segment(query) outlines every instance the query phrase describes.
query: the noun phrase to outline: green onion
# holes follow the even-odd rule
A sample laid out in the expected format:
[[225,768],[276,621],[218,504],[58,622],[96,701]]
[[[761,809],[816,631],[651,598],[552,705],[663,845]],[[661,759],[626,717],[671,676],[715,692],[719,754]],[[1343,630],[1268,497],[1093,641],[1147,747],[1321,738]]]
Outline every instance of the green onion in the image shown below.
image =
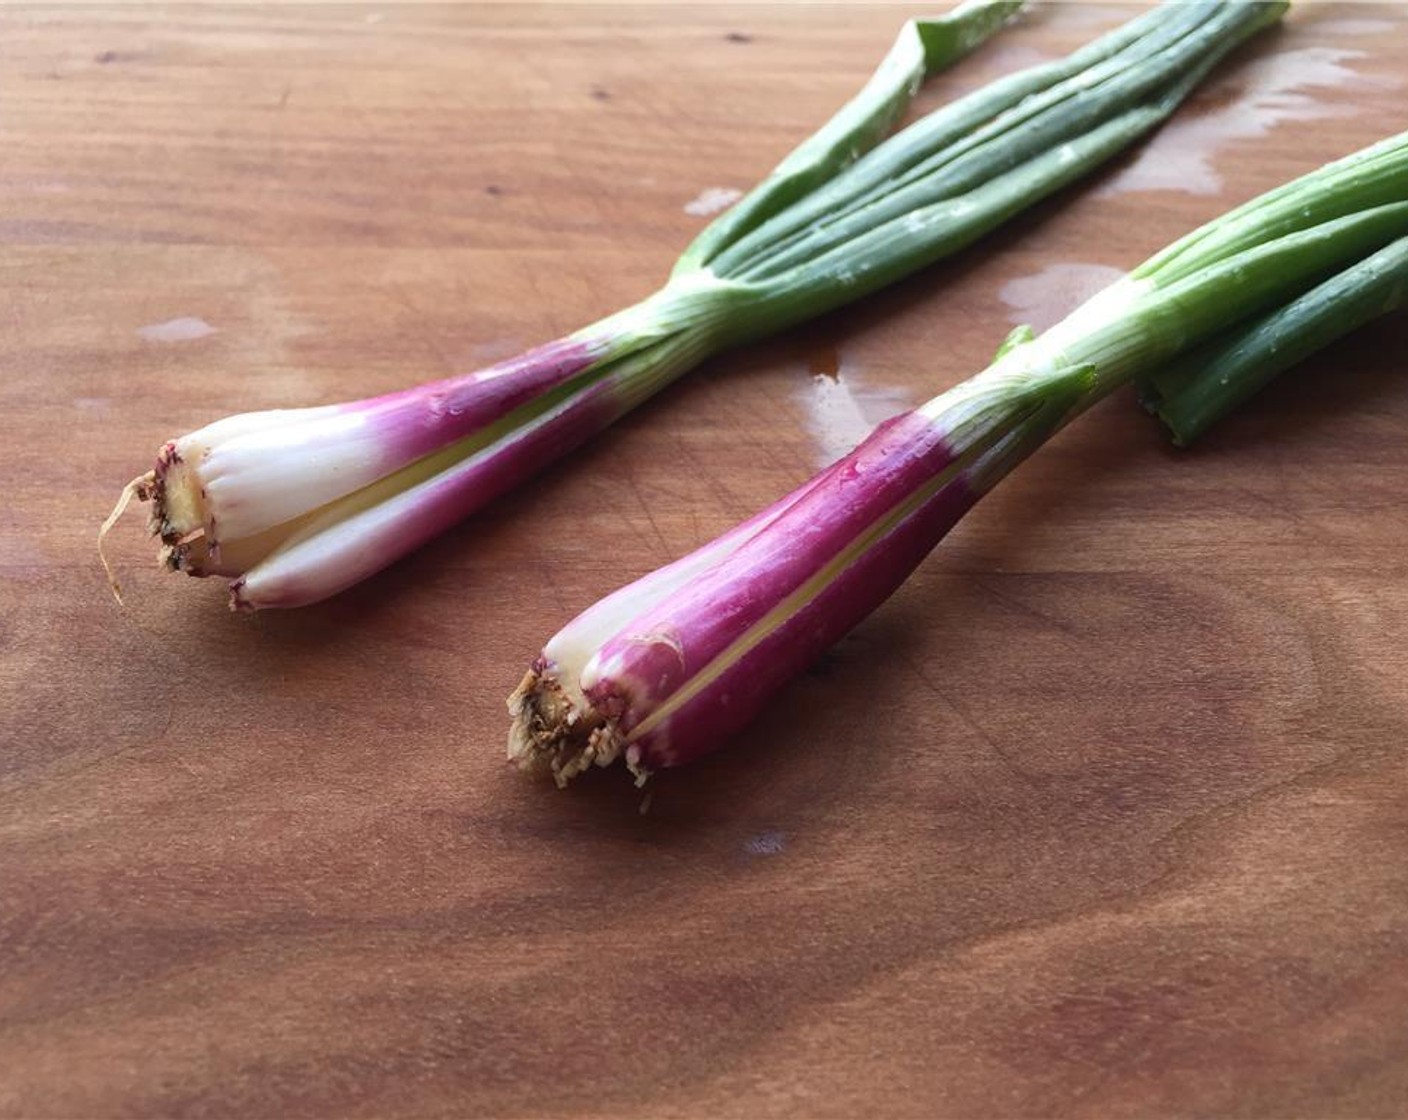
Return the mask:
[[[613,593],[589,608],[548,641],[510,701],[509,757],[525,768],[549,771],[562,784],[588,767],[622,760],[640,781],[657,769],[682,765],[718,748],[757,713],[778,690],[886,599],[969,508],[1056,431],[1109,392],[1148,369],[1170,370],[1164,404],[1200,419],[1265,382],[1263,361],[1239,362],[1236,342],[1258,354],[1280,340],[1302,355],[1341,333],[1333,312],[1350,306],[1354,322],[1403,295],[1403,259],[1408,230],[1408,138],[1406,133],[1326,167],[1239,208],[1182,239],[1103,291],[1040,337],[1025,328],[1012,333],[989,368],[918,408],[884,423],[855,450],[773,506],[694,553]],[[1233,343],[1208,389],[1196,364],[1206,345],[1225,347]]]
[[1283,307],[1248,324],[1244,324],[1179,357],[1178,361],[1143,378],[1139,385],[1141,400],[1169,426],[1176,444],[1185,446],[1280,374],[1323,347],[1377,317],[1402,307],[1408,300],[1408,238],[1401,238],[1374,254],[1347,267]]
[[1029,68],[958,100],[880,142],[925,78],[992,34],[1019,5],[977,0],[943,18],[910,22],[865,88],[750,195],[706,229],[681,257],[665,287],[645,301],[569,336],[486,370],[362,402],[237,415],[168,442],[154,467],[123,492],[153,502],[150,523],[169,569],[230,578],[233,607],[297,607],[332,595],[381,569],[562,456],[719,349],[784,328],[865,295],[960,249],[1014,215],[1089,172],[1162,121],[1220,57],[1283,13],[1285,3],[1173,3],[1154,9],[1060,61]]

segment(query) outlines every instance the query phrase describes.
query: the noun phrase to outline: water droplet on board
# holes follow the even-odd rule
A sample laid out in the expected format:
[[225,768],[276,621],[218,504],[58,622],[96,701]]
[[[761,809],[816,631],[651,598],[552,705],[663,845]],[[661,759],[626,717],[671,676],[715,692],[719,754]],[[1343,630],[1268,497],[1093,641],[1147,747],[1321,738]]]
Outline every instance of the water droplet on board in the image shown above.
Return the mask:
[[1155,133],[1132,164],[1117,174],[1096,193],[1106,196],[1132,191],[1167,190],[1211,196],[1220,192],[1224,182],[1213,166],[1214,156],[1229,143],[1261,137],[1283,122],[1315,120],[1354,114],[1354,107],[1321,101],[1306,91],[1349,87],[1370,82],[1350,68],[1349,63],[1366,55],[1363,51],[1341,48],[1315,47],[1273,53],[1250,61],[1191,98],[1182,110]]
[[137,330],[138,336],[147,341],[158,342],[176,342],[191,341],[206,337],[218,330],[202,319],[195,317],[180,317],[159,323],[143,326]]
[[836,347],[821,347],[808,356],[809,379],[800,392],[805,424],[813,439],[816,450],[815,462],[818,467],[829,466],[852,450],[881,422],[912,407],[909,394],[900,389],[867,385],[858,373],[847,368]]
[[749,855],[758,856],[771,856],[780,854],[785,850],[786,844],[785,834],[777,830],[767,830],[745,841],[744,849]]
[[1011,279],[1001,289],[998,296],[1010,310],[1009,321],[1017,325],[1028,324],[1039,333],[1065,318],[1070,312],[1123,275],[1121,269],[1099,264],[1071,262],[1048,265],[1037,274]]
[[[1390,19],[1382,18],[1332,18],[1316,20],[1311,24],[1317,33],[1336,37],[1359,38],[1379,36],[1392,33],[1397,30],[1397,24]],[[1384,14],[1398,15],[1401,20],[1402,14],[1386,4],[1383,10]]]
[[705,217],[713,215],[726,209],[742,197],[742,191],[733,188],[719,187],[709,187],[700,191],[698,195],[682,207],[685,213],[695,216]]

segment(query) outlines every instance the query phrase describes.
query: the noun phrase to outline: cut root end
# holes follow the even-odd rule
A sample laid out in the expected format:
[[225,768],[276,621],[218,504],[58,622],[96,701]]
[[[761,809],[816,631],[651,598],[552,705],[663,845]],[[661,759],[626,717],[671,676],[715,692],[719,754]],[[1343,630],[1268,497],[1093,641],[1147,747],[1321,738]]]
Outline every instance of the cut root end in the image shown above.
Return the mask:
[[110,588],[119,606],[125,605],[116,573],[106,555],[104,547],[106,536],[123,516],[134,497],[144,501],[148,499],[156,482],[156,471],[148,471],[129,482],[123,489],[113,509],[100,527],[97,539],[98,555],[105,572]]
[[508,701],[508,709],[512,719],[508,740],[508,758],[526,772],[551,775],[559,788],[565,788],[571,779],[593,766],[608,767],[623,756],[639,787],[650,775],[639,763],[613,722],[592,709],[578,707],[552,676],[534,669],[528,672]]

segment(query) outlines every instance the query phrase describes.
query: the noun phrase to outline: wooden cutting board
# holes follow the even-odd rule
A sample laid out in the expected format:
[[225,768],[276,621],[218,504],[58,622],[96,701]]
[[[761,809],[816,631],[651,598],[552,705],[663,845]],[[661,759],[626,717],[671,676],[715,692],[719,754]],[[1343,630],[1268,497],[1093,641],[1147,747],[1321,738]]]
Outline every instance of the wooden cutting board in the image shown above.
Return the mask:
[[[902,590],[723,753],[652,782],[648,807],[622,774],[594,774],[565,794],[527,781],[503,764],[504,699],[545,637],[601,594],[697,545],[791,487],[880,418],[968,376],[1016,321],[1045,325],[1110,276],[1226,207],[1408,124],[1408,9],[1401,5],[1307,7],[1225,64],[1155,141],[946,265],[821,323],[710,363],[546,477],[352,593],[300,613],[230,616],[221,586],[158,574],[134,517],[113,538],[129,605],[111,600],[93,552],[96,525],[163,440],[233,411],[350,399],[477,367],[645,297],[725,192],[745,188],[856,89],[911,9],[861,6],[383,6],[6,8],[0,19],[0,796],[0,1112],[10,1116],[1390,1116],[1408,1112],[1408,693],[1407,322],[1385,319],[1292,376],[1184,454],[1122,393],[1067,431],[978,508]],[[930,88],[925,105],[1087,41],[1130,9],[1043,6]]]

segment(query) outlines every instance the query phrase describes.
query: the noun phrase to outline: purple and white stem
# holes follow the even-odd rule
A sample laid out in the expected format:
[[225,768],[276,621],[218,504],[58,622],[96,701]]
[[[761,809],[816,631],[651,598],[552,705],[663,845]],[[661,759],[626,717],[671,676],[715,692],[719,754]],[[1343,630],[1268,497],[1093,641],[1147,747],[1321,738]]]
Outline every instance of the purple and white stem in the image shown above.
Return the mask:
[[509,757],[527,769],[547,769],[561,785],[592,765],[606,766],[620,758],[639,780],[658,769],[684,764],[714,749],[755,716],[769,697],[884,601],[983,494],[1085,403],[1092,387],[1089,367],[1030,363],[1027,346],[921,408],[886,421],[852,452],[768,509],[696,551],[600,600],[550,640],[510,701]]

